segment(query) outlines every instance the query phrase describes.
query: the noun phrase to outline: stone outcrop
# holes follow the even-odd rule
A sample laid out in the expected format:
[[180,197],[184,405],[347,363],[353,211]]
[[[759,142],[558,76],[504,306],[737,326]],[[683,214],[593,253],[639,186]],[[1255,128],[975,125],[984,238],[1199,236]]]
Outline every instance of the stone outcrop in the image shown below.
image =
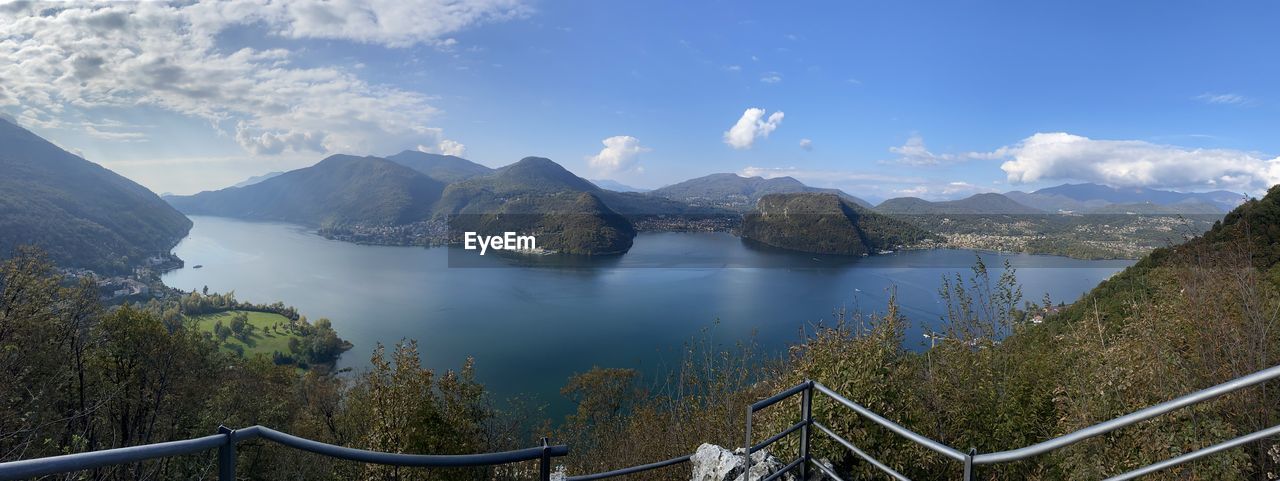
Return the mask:
[[[692,473],[691,481],[735,481],[760,480],[776,472],[787,464],[763,450],[751,454],[751,466],[749,476],[744,478],[745,466],[745,461],[742,448],[731,451],[725,448],[711,444],[702,444],[691,457]],[[788,473],[777,479],[788,481],[797,481],[798,477]]]

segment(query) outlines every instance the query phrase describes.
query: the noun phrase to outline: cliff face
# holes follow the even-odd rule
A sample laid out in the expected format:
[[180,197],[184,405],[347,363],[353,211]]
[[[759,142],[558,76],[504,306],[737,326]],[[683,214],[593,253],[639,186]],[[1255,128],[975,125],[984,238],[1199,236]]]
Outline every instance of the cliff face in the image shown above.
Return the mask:
[[914,243],[930,237],[928,233],[911,225],[864,209],[833,194],[821,193],[798,193],[794,194],[775,194],[762,197],[754,210],[743,217],[742,237],[774,247],[818,254],[855,256]]

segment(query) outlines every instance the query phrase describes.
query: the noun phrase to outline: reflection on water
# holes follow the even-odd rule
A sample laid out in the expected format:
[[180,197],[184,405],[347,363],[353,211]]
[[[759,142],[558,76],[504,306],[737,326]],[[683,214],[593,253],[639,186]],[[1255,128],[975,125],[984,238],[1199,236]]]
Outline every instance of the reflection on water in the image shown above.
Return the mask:
[[[853,259],[792,253],[746,245],[736,237],[715,233],[659,233],[638,235],[632,250],[623,256],[567,259],[550,255],[530,260],[486,255],[482,262],[491,268],[451,267],[451,256],[476,254],[462,249],[366,246],[327,240],[296,226],[194,216],[195,228],[175,251],[190,267],[164,275],[165,284],[187,290],[235,291],[238,298],[254,302],[284,301],[312,319],[329,317],[340,334],[356,345],[340,359],[339,367],[363,368],[375,344],[417,338],[426,364],[439,369],[457,368],[468,355],[476,358],[479,377],[501,398],[527,392],[555,402],[559,388],[571,374],[598,366],[662,369],[678,361],[681,344],[718,320],[713,341],[726,344],[753,336],[766,349],[776,350],[797,339],[798,330],[807,323],[831,322],[834,309],[848,308],[882,312],[891,286],[913,324],[907,338],[911,348],[919,348],[922,329],[935,323],[942,311],[936,291],[941,277],[968,270],[978,252],[965,250],[912,251]],[[1038,301],[1047,291],[1054,300],[1071,301],[1130,262],[1074,260],[1061,257],[981,253],[989,267],[1010,259],[1029,299]],[[566,406],[556,401],[554,411]]]

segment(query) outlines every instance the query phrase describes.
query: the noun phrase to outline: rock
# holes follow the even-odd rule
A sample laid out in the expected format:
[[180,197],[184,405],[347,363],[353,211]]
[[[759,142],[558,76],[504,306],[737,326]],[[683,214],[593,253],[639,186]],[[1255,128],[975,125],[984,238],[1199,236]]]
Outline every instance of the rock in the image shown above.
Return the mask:
[[557,465],[550,475],[550,481],[564,481],[568,478],[566,469],[564,465]]
[[[763,450],[751,454],[752,462],[749,476],[743,477],[745,465],[742,448],[731,450],[712,444],[702,444],[690,459],[692,466],[692,474],[691,481],[755,481],[760,480],[783,468],[786,464]],[[790,472],[777,479],[788,481],[796,481],[796,477]]]

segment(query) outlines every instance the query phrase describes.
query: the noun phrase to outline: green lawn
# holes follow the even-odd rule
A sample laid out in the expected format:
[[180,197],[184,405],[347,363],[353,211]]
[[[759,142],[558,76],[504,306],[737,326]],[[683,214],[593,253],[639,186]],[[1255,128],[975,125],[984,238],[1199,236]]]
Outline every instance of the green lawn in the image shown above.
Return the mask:
[[243,312],[248,314],[248,323],[256,327],[246,343],[234,337],[228,337],[222,347],[229,350],[230,345],[242,345],[247,358],[259,352],[268,356],[277,351],[289,355],[288,341],[292,337],[300,337],[282,328],[278,331],[272,329],[272,325],[288,326],[292,321],[278,314],[248,311],[229,311],[220,313],[194,316],[188,318],[198,330],[213,333],[215,324],[220,321],[229,328],[234,313]]

